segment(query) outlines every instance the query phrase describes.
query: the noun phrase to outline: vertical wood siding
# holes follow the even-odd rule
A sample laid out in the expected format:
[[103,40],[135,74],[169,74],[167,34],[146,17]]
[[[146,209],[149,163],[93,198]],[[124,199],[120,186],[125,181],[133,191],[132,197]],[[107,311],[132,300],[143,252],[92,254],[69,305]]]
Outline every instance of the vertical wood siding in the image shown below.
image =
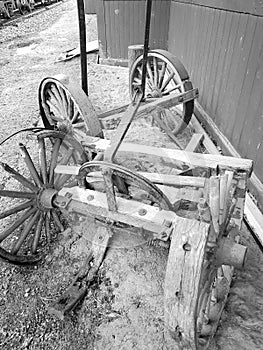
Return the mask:
[[[145,15],[145,0],[101,0],[103,8],[98,11],[98,27],[104,30],[105,36],[105,43],[102,43],[103,50],[102,54],[106,58],[123,59],[127,59],[128,55],[128,46],[134,44],[143,44],[144,37]],[[154,0],[152,4],[151,30],[150,33],[150,48],[162,48],[167,49],[170,7],[171,0]],[[103,18],[101,15],[102,11],[104,13]]]
[[[194,2],[202,2],[202,6],[195,4],[183,1],[172,1],[171,5],[168,44],[168,50],[180,58],[188,70],[194,85],[200,89],[200,103],[241,155],[255,160],[255,173],[263,182],[263,17],[247,13],[243,13],[203,6],[204,4],[213,2],[213,0],[199,0]],[[259,7],[260,2],[256,1]]]

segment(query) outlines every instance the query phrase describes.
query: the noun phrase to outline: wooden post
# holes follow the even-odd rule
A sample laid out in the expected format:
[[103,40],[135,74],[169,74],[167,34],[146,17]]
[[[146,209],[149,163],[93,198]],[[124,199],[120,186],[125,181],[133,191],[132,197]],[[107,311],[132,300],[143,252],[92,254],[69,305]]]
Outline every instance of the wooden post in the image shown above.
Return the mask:
[[129,73],[131,69],[131,67],[134,62],[139,56],[143,54],[143,46],[142,44],[140,45],[132,45],[128,46],[128,61]]

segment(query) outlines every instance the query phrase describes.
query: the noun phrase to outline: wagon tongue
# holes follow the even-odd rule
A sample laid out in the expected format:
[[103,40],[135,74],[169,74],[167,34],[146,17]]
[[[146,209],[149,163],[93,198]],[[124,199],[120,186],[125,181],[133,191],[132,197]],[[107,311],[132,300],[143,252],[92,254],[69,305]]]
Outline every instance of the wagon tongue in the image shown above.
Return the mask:
[[49,313],[54,315],[63,321],[66,313],[70,312],[77,304],[81,302],[87,293],[89,287],[92,283],[97,274],[106,252],[108,245],[109,240],[112,235],[112,230],[108,227],[100,226],[94,236],[92,243],[91,250],[77,274],[74,281],[58,299],[54,303],[49,306],[48,311]]

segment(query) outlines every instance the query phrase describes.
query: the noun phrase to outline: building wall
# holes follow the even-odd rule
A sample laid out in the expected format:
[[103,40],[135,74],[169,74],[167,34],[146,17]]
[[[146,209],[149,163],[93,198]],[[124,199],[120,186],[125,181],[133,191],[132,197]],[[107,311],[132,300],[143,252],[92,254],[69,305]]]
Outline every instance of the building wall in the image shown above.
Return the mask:
[[[101,46],[101,51],[103,58],[124,59],[128,59],[128,46],[134,44],[143,44],[144,39],[145,17],[145,0],[96,0],[100,2],[97,10],[98,22],[98,33]],[[170,4],[172,0],[153,0],[152,7],[151,27],[150,38],[150,48],[162,48],[167,49],[168,40],[169,18]]]
[[168,38],[168,50],[180,58],[185,65],[195,86],[199,88],[200,92],[199,102],[216,123],[222,132],[227,137],[242,156],[254,159],[255,163],[254,169],[257,176],[263,181],[263,39],[263,0],[173,0],[171,4],[169,33]]

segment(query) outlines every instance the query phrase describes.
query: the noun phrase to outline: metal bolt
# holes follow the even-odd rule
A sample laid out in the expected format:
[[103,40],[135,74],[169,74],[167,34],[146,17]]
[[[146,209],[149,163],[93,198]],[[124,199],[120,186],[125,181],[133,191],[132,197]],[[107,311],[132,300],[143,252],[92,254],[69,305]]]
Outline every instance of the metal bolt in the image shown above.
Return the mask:
[[92,201],[94,199],[94,195],[88,195],[87,197],[87,201]]
[[190,251],[191,249],[191,245],[187,242],[183,245],[183,249],[186,251]]
[[164,220],[163,223],[164,226],[170,228],[172,224],[172,222],[168,220]]
[[138,214],[141,216],[143,216],[147,214],[147,210],[143,208],[141,208],[140,210],[139,208]]
[[167,237],[167,233],[166,232],[162,232],[161,235],[162,238],[166,238]]

